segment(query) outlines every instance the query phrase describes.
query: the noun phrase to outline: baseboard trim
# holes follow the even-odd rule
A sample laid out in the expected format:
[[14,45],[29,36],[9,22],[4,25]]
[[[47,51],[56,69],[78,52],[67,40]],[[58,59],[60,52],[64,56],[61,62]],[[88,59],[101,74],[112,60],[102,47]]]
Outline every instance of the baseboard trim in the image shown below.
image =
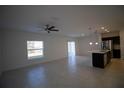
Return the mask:
[[39,62],[37,63],[29,64],[18,66],[14,68],[4,69],[3,72],[14,70],[20,69],[23,68],[32,66],[40,64],[44,64],[52,62],[63,59],[67,58],[68,57],[65,57],[61,58],[48,61]]

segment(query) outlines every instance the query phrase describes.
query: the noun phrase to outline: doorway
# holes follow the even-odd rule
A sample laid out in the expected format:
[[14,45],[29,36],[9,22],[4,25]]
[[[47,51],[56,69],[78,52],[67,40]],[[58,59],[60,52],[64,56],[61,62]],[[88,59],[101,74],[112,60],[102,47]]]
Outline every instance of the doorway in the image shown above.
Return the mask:
[[68,56],[75,56],[76,55],[75,48],[75,41],[69,41],[68,44]]

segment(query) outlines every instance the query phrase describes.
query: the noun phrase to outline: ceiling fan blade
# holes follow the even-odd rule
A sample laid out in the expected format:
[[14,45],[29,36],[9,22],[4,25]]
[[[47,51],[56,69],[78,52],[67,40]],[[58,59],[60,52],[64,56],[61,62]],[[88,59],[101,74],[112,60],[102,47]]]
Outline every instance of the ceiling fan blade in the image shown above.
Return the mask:
[[52,31],[60,31],[57,29],[51,29],[53,30],[49,30]]
[[44,30],[48,32],[49,33],[52,31],[57,31],[55,32],[60,31],[54,27],[56,26],[51,26],[48,24],[46,24]]
[[48,27],[48,30],[51,30],[55,28],[55,26],[50,26],[52,27]]

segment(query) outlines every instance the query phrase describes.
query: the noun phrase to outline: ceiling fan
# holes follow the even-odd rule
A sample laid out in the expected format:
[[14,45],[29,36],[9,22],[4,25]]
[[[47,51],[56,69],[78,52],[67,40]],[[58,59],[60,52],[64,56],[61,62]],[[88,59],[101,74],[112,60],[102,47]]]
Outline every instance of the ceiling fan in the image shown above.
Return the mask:
[[44,30],[48,32],[49,33],[53,31],[58,32],[59,31],[55,26],[47,24],[47,26],[46,24]]

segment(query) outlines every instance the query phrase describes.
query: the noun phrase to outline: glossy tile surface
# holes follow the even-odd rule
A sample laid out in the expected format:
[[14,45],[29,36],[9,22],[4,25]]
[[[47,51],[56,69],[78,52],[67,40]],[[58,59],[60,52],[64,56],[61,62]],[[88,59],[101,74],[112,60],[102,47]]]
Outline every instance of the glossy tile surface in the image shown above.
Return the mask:
[[118,59],[113,59],[111,63],[104,69],[103,69],[92,67],[92,63],[90,58],[89,57],[79,56],[75,56],[77,57],[72,57],[54,61],[53,62],[49,62],[36,65],[19,69],[8,71],[3,73],[2,77],[0,79],[0,87],[17,88],[15,87],[22,88],[26,88],[24,87],[31,88],[29,87],[38,88],[59,88],[57,87],[64,88],[78,88],[91,87],[124,87],[124,61],[116,60]]

